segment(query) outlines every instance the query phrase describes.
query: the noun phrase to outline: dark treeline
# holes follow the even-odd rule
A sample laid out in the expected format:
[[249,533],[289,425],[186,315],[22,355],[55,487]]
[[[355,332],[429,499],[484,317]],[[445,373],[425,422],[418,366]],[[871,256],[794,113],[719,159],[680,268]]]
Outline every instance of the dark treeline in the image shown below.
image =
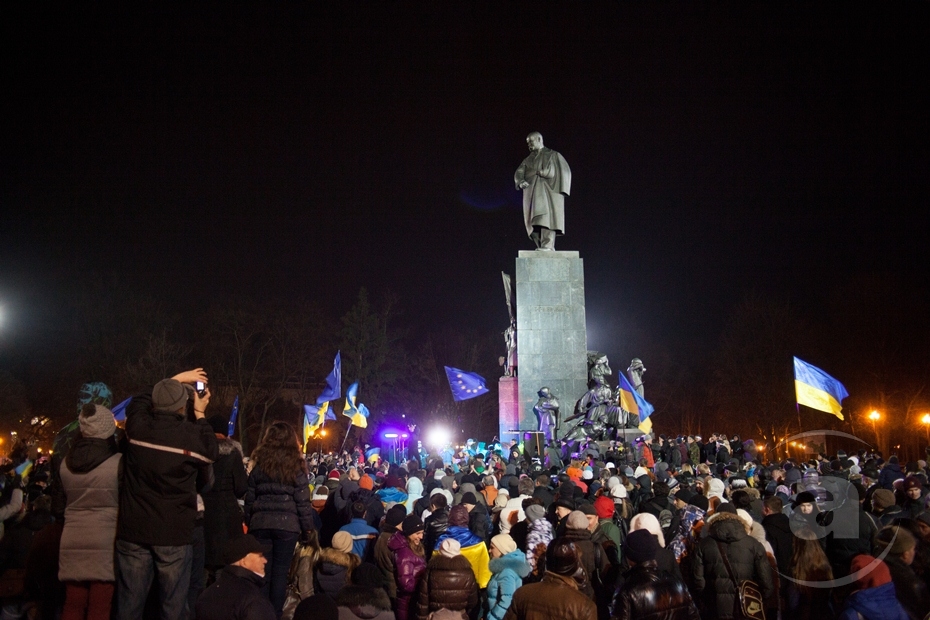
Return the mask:
[[[271,298],[261,301],[220,301],[180,308],[133,289],[102,282],[82,287],[58,312],[62,318],[47,342],[38,342],[30,355],[4,356],[0,369],[0,431],[34,432],[33,417],[51,419],[39,434],[47,434],[74,416],[77,387],[88,381],[103,381],[112,388],[116,402],[179,370],[200,365],[207,369],[214,394],[210,413],[228,414],[234,394],[240,394],[239,433],[247,447],[264,425],[276,418],[299,424],[302,403],[313,403],[339,349],[343,356],[343,389],[357,379],[360,383],[359,399],[372,411],[371,426],[402,418],[422,424],[443,423],[465,435],[489,440],[497,426],[497,382],[504,345],[500,331],[459,326],[417,314],[415,300],[363,289],[340,308],[308,299]],[[702,334],[672,343],[666,334],[630,329],[615,350],[607,350],[616,377],[635,355],[646,361],[646,397],[656,408],[654,423],[659,434],[731,432],[769,443],[800,430],[831,429],[852,433],[888,452],[896,450],[913,458],[922,457],[929,430],[920,418],[930,411],[930,345],[924,324],[929,310],[925,292],[904,286],[893,276],[873,275],[826,287],[828,303],[812,308],[799,301],[757,291],[746,294],[722,317],[720,335]],[[845,421],[795,405],[791,358],[794,354],[841,379],[851,394],[844,404]],[[442,366],[447,365],[476,371],[487,379],[491,394],[461,403],[453,402]],[[329,441],[345,432],[345,419],[340,414]],[[566,411],[581,395],[559,395]],[[883,416],[874,426],[866,416],[874,408]]]
[[[74,417],[77,390],[84,382],[103,381],[113,390],[115,404],[163,378],[187,368],[203,366],[209,374],[212,397],[208,414],[228,414],[236,394],[241,401],[236,434],[250,448],[264,426],[279,418],[300,427],[303,403],[314,403],[332,366],[336,352],[341,350],[343,390],[356,380],[360,383],[359,400],[372,411],[367,435],[384,420],[438,421],[467,433],[496,425],[497,350],[495,338],[454,329],[425,332],[418,318],[406,316],[401,301],[388,292],[371,297],[364,287],[342,315],[312,300],[228,303],[180,311],[150,295],[100,286],[74,298],[69,320],[59,329],[55,345],[37,360],[0,372],[0,432],[18,431],[21,437],[44,439]],[[466,368],[487,377],[491,395],[457,404],[452,400],[443,365]],[[330,442],[345,432],[347,420],[341,414],[342,401],[333,402],[338,421],[330,424]],[[37,425],[32,422],[37,416],[50,422]]]

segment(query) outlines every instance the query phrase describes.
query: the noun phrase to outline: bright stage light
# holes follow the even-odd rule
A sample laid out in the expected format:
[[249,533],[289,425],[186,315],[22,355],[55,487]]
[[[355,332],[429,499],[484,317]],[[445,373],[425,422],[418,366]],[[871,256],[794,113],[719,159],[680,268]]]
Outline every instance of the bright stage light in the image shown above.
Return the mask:
[[398,434],[396,433],[385,433],[384,436],[385,438],[389,438],[393,439],[398,437]]
[[427,434],[427,438],[426,445],[430,447],[444,447],[451,443],[451,434],[446,428],[437,427],[430,430]]

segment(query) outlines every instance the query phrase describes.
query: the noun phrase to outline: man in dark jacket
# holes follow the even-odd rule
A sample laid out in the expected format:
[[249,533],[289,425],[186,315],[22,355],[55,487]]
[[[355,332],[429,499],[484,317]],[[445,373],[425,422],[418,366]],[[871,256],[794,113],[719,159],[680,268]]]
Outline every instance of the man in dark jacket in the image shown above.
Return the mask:
[[766,539],[772,547],[779,572],[783,575],[791,575],[791,561],[793,553],[793,534],[791,530],[789,517],[783,513],[783,501],[778,497],[773,496],[766,499],[763,504],[763,518],[761,523],[765,532]]
[[659,546],[657,538],[646,530],[637,530],[629,534],[623,546],[624,556],[632,568],[626,573],[623,585],[617,590],[611,609],[611,620],[632,620],[636,618],[662,618],[666,620],[699,620],[700,615],[685,584],[666,572],[659,570],[655,559]]
[[892,491],[894,490],[893,484],[895,480],[906,478],[899,464],[897,455],[892,455],[879,473],[878,483],[880,487]]
[[[210,395],[206,389],[200,395],[190,385],[198,381],[206,384],[207,377],[201,368],[158,382],[150,393],[134,397],[127,408],[125,465],[120,498],[116,547],[118,618],[141,618],[150,587],[157,572],[162,617],[185,619],[189,614],[187,599],[191,573],[193,529],[196,518],[198,486],[205,484],[210,464],[218,458],[218,445],[213,430],[203,417]],[[188,401],[193,398],[193,422],[187,418]]]
[[265,572],[266,559],[261,545],[253,536],[245,534],[231,540],[227,545],[227,559],[230,564],[219,572],[217,581],[205,590],[198,599],[196,606],[196,617],[201,620],[275,620],[276,616],[273,606],[261,592],[261,586]]
[[449,523],[449,514],[450,510],[447,499],[443,493],[436,493],[430,497],[430,506],[431,512],[425,521],[424,547],[426,553],[425,560],[429,560],[440,536],[448,529]]

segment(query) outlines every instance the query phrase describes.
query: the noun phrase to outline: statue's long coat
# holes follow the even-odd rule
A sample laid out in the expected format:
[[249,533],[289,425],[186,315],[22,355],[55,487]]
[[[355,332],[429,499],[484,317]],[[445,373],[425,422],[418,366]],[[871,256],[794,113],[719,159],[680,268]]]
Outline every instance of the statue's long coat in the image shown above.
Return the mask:
[[566,160],[557,152],[545,147],[525,158],[513,177],[517,189],[524,180],[530,184],[523,191],[524,218],[528,236],[532,234],[534,226],[544,227],[564,235],[565,226],[564,219],[564,197],[570,194],[571,172]]

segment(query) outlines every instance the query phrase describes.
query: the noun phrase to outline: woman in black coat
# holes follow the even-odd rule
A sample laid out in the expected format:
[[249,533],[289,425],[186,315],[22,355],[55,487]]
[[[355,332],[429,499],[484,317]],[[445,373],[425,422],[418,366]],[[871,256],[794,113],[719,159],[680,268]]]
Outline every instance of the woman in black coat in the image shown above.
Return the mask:
[[242,512],[237,500],[246,494],[248,477],[243,464],[242,446],[225,435],[229,426],[225,416],[217,415],[208,420],[216,435],[219,449],[219,458],[213,463],[214,481],[210,490],[201,494],[204,504],[205,562],[205,566],[212,575],[227,563],[224,554],[228,541],[233,537],[242,535],[243,527]]
[[[693,557],[694,592],[703,597],[710,616],[723,620],[733,618],[735,607],[738,603],[737,584],[745,580],[752,580],[759,586],[763,600],[768,598],[775,592],[772,571],[765,549],[759,542],[747,534],[743,522],[737,515],[726,512],[719,512],[705,525],[701,540]],[[727,569],[722,553],[726,555],[732,574],[732,579]]]

